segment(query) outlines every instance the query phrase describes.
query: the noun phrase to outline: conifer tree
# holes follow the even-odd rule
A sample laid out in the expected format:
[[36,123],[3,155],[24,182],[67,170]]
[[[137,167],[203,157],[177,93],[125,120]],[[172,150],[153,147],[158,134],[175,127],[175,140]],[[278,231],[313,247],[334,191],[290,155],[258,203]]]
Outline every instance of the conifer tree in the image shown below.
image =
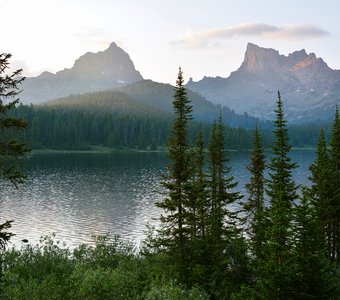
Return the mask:
[[237,182],[234,182],[234,177],[230,175],[231,168],[225,165],[228,161],[224,147],[224,131],[221,114],[217,124],[215,121],[212,126],[208,148],[209,179],[208,188],[209,188],[210,212],[208,235],[207,240],[209,244],[210,268],[209,270],[212,294],[218,299],[223,298],[222,293],[227,293],[225,285],[227,284],[226,273],[227,265],[232,269],[232,265],[230,261],[231,257],[235,258],[235,255],[233,242],[239,241],[239,233],[236,228],[236,212],[230,211],[230,205],[241,198],[239,193],[232,190],[237,186]]
[[[5,133],[12,130],[21,130],[25,128],[27,124],[24,120],[14,117],[8,115],[9,112],[18,105],[19,101],[18,95],[20,92],[19,87],[24,78],[20,77],[22,70],[20,69],[14,72],[10,75],[6,74],[6,72],[9,67],[9,61],[11,57],[11,54],[2,53],[0,56],[0,133],[0,178],[10,182],[17,188],[19,183],[23,183],[25,177],[21,171],[13,164],[12,159],[14,158],[23,157],[29,150],[24,144],[12,139],[7,139]],[[0,225],[0,249],[5,247],[7,242],[13,234],[7,231],[11,226],[12,221],[7,221]]]
[[214,237],[215,241],[221,240],[227,229],[225,226],[229,224],[234,226],[235,222],[235,214],[231,212],[228,206],[241,198],[239,193],[232,191],[238,184],[234,181],[234,177],[230,175],[231,171],[230,167],[225,165],[228,161],[224,147],[224,129],[220,113],[218,123],[214,122],[212,126],[209,145],[208,144],[209,156],[209,180],[210,192],[211,220],[210,229],[211,233]]
[[250,233],[252,253],[256,259],[263,259],[263,249],[265,241],[265,234],[264,189],[264,181],[265,159],[264,151],[262,146],[260,133],[257,125],[254,132],[254,141],[250,164],[247,168],[251,175],[249,183],[245,184],[249,195],[248,202],[244,206],[250,219]]
[[168,155],[171,161],[168,167],[168,173],[163,182],[163,186],[168,190],[168,196],[156,205],[164,210],[164,214],[161,215],[160,219],[162,226],[159,232],[159,246],[169,253],[173,260],[177,265],[182,279],[184,280],[186,275],[188,259],[187,254],[187,248],[188,240],[191,230],[188,226],[188,182],[191,175],[191,169],[189,165],[189,161],[187,135],[188,122],[191,118],[191,114],[192,108],[185,89],[183,75],[180,67],[174,93],[173,105],[175,116],[170,139],[168,145]]
[[332,182],[333,184],[332,188],[334,192],[334,198],[330,199],[331,203],[330,211],[333,219],[331,233],[331,249],[330,256],[332,260],[338,265],[340,265],[340,120],[338,106],[336,106],[335,118],[334,119],[331,137],[330,143],[331,147],[331,159],[333,167],[333,178]]
[[196,147],[190,151],[190,158],[191,176],[189,180],[187,189],[188,193],[187,211],[188,225],[191,229],[189,237],[188,254],[190,258],[190,262],[188,264],[188,274],[185,282],[189,284],[198,284],[202,286],[207,286],[210,263],[209,259],[206,259],[210,256],[207,235],[209,222],[210,210],[207,183],[207,177],[205,173],[204,142],[203,132],[201,131],[197,134]]
[[192,177],[190,181],[191,187],[187,190],[189,190],[189,204],[191,212],[191,216],[190,217],[192,221],[193,237],[204,239],[206,235],[208,218],[209,214],[209,200],[207,188],[207,180],[206,175],[204,169],[205,164],[204,153],[204,139],[203,132],[199,131],[196,141],[196,147],[192,151],[190,156],[191,158]]
[[260,283],[263,294],[268,299],[289,299],[291,295],[290,287],[293,279],[294,270],[289,263],[292,257],[291,251],[292,239],[291,223],[293,218],[292,209],[293,201],[297,198],[296,187],[292,177],[292,171],[296,166],[288,155],[291,148],[288,141],[288,132],[284,115],[281,97],[278,91],[277,109],[275,110],[276,116],[274,123],[274,128],[275,142],[271,151],[272,156],[268,165],[269,171],[269,177],[266,191],[269,197],[270,205],[268,210],[269,224],[266,234],[267,239],[266,250],[266,262],[263,266],[262,278]]
[[331,159],[330,154],[327,149],[327,146],[323,129],[321,129],[316,152],[316,158],[314,162],[310,167],[310,170],[312,174],[311,179],[312,183],[311,188],[311,195],[316,211],[321,230],[323,234],[325,247],[327,255],[330,259],[332,258],[333,240],[332,236],[333,226],[333,217],[334,217],[332,205],[332,201],[336,194],[334,188],[334,166]]
[[312,204],[310,195],[308,190],[304,188],[299,204],[295,206],[294,213],[294,224],[293,228],[295,239],[293,250],[293,254],[294,260],[290,263],[296,267],[296,274],[294,282],[294,299],[331,299],[335,295],[336,287],[340,283],[338,278],[335,275],[329,261],[326,256],[325,249],[324,239],[315,208]]
[[334,167],[336,171],[340,171],[340,120],[338,106],[336,106],[335,116],[334,119],[330,144],[331,146],[332,160],[333,158]]

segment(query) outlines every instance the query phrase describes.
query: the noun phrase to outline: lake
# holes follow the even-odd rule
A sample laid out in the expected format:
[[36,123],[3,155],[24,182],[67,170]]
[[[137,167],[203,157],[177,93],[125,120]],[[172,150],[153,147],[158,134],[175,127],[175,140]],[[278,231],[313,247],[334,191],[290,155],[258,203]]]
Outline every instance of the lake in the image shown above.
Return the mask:
[[[17,235],[11,239],[14,246],[19,247],[22,239],[28,239],[30,243],[37,244],[41,236],[50,235],[56,232],[56,239],[65,243],[72,248],[82,243],[91,243],[93,235],[98,235],[107,233],[120,235],[124,240],[132,241],[138,244],[145,236],[146,223],[157,224],[156,219],[160,212],[155,206],[155,202],[162,199],[160,180],[168,162],[164,153],[158,152],[116,152],[112,153],[61,153],[39,154],[32,155],[22,163],[28,179],[18,190],[8,184],[1,184],[0,203],[0,221],[13,219],[12,232]],[[244,185],[249,177],[246,167],[249,162],[250,152],[228,152],[232,173],[239,183],[238,190],[245,194]],[[292,151],[291,156],[300,166],[292,173],[297,184],[308,185],[309,172],[308,167],[314,159],[315,155],[313,151]]]

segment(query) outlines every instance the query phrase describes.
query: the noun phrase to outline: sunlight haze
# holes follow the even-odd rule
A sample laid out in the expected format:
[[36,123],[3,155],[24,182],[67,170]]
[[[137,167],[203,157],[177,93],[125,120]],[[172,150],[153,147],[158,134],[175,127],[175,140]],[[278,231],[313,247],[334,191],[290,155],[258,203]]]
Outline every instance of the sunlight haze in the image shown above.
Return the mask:
[[286,55],[296,50],[306,49],[307,53],[314,52],[317,57],[321,57],[334,69],[340,69],[338,54],[340,47],[340,30],[337,25],[340,2],[334,1],[255,1],[246,0],[240,1],[180,1],[132,0],[128,1],[116,0],[72,0],[68,1],[64,0],[0,0],[1,24],[7,29],[1,31],[0,52],[8,52],[13,54],[12,68],[23,68],[25,76],[35,76],[46,70],[54,72],[71,67],[76,59],[87,52],[96,52],[105,50],[112,41],[129,54],[136,67],[145,79],[174,84],[174,80],[179,65],[183,67],[186,81],[191,77],[196,81],[205,76],[219,76],[226,77],[242,63],[247,44],[251,42],[263,47],[273,48]]

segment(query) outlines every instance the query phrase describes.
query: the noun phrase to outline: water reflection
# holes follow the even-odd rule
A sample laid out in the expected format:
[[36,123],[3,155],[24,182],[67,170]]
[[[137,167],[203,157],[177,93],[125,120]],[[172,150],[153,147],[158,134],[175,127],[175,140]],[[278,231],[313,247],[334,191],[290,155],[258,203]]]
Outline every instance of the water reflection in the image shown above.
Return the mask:
[[[155,219],[159,213],[154,204],[163,196],[159,193],[162,189],[159,183],[167,162],[164,153],[118,153],[109,154],[45,154],[33,155],[23,163],[28,177],[27,181],[18,191],[8,184],[2,184],[0,205],[1,221],[5,219],[14,219],[12,230],[16,235],[12,240],[15,245],[20,245],[20,241],[25,238],[32,243],[37,243],[41,236],[56,233],[59,240],[66,242],[68,246],[73,247],[83,242],[91,242],[91,235],[104,234],[108,232],[121,235],[125,239],[137,241],[143,238],[146,223],[155,224]],[[249,176],[245,169],[251,155],[247,152],[229,152],[230,163],[235,177],[239,182],[238,190],[244,191],[244,185],[247,181]],[[309,175],[308,166],[314,158],[314,152],[292,152],[293,159],[299,163],[300,168],[293,173],[299,183],[307,184]]]

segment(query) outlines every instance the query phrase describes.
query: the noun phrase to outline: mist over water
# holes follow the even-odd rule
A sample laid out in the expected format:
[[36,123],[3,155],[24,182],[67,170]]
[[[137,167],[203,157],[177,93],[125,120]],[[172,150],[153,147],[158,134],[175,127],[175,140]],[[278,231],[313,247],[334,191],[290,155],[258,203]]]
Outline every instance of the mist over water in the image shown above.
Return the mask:
[[[20,247],[22,239],[28,239],[30,243],[37,244],[41,236],[50,235],[56,232],[56,239],[66,243],[69,247],[74,247],[82,243],[92,243],[92,235],[97,235],[109,233],[113,235],[118,234],[123,239],[138,243],[145,237],[146,223],[157,224],[156,220],[160,212],[155,206],[155,202],[162,199],[161,175],[165,173],[168,161],[164,153],[152,152],[119,152],[115,153],[65,153],[32,155],[22,164],[28,179],[18,190],[6,183],[1,183],[0,198],[0,221],[13,220],[12,232],[16,234],[12,239],[13,245]],[[239,183],[237,190],[244,194],[244,185],[250,177],[245,167],[249,164],[250,152],[231,152],[227,154],[230,159],[229,164],[232,168],[232,174]],[[300,166],[292,173],[297,184],[309,185],[309,173],[308,168],[315,156],[313,151],[293,151],[290,156]]]

